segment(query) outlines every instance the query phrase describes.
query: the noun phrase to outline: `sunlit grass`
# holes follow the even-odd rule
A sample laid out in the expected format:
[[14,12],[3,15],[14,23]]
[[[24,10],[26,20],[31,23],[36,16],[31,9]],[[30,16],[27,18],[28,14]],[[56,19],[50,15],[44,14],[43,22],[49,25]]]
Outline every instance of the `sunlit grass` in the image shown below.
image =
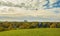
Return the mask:
[[42,28],[38,29],[26,29],[14,30],[8,31],[0,32],[0,36],[60,36],[60,28]]

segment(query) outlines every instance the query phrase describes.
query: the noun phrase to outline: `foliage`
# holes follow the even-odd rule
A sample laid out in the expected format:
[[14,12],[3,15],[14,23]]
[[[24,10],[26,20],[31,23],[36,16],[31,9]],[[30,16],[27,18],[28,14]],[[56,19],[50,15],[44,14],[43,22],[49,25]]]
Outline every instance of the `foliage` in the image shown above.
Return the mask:
[[9,30],[16,30],[17,28],[20,29],[25,29],[38,28],[60,28],[60,22],[0,22],[0,31]]

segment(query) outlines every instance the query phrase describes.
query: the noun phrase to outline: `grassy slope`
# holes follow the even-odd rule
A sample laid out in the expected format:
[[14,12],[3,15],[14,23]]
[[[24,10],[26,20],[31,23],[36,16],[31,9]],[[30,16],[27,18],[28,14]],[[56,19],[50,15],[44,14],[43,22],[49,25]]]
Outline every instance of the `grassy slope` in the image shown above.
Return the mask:
[[14,30],[8,31],[0,32],[0,36],[60,36],[60,28],[42,28],[38,29],[26,29]]

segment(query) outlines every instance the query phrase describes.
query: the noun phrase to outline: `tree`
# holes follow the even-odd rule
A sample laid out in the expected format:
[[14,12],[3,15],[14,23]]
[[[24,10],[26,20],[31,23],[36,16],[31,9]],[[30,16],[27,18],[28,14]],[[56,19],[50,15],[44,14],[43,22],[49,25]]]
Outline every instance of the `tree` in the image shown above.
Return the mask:
[[39,28],[43,27],[43,23],[39,22],[38,25]]
[[50,28],[56,28],[56,23],[52,23],[50,26]]

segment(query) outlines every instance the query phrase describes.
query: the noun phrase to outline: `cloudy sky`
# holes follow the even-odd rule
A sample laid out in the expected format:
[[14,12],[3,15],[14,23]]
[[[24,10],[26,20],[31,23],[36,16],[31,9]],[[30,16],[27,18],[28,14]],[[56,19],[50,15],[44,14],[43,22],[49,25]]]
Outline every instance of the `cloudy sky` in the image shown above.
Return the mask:
[[24,21],[22,20],[34,21],[47,22],[60,22],[60,0],[0,0],[0,21]]

